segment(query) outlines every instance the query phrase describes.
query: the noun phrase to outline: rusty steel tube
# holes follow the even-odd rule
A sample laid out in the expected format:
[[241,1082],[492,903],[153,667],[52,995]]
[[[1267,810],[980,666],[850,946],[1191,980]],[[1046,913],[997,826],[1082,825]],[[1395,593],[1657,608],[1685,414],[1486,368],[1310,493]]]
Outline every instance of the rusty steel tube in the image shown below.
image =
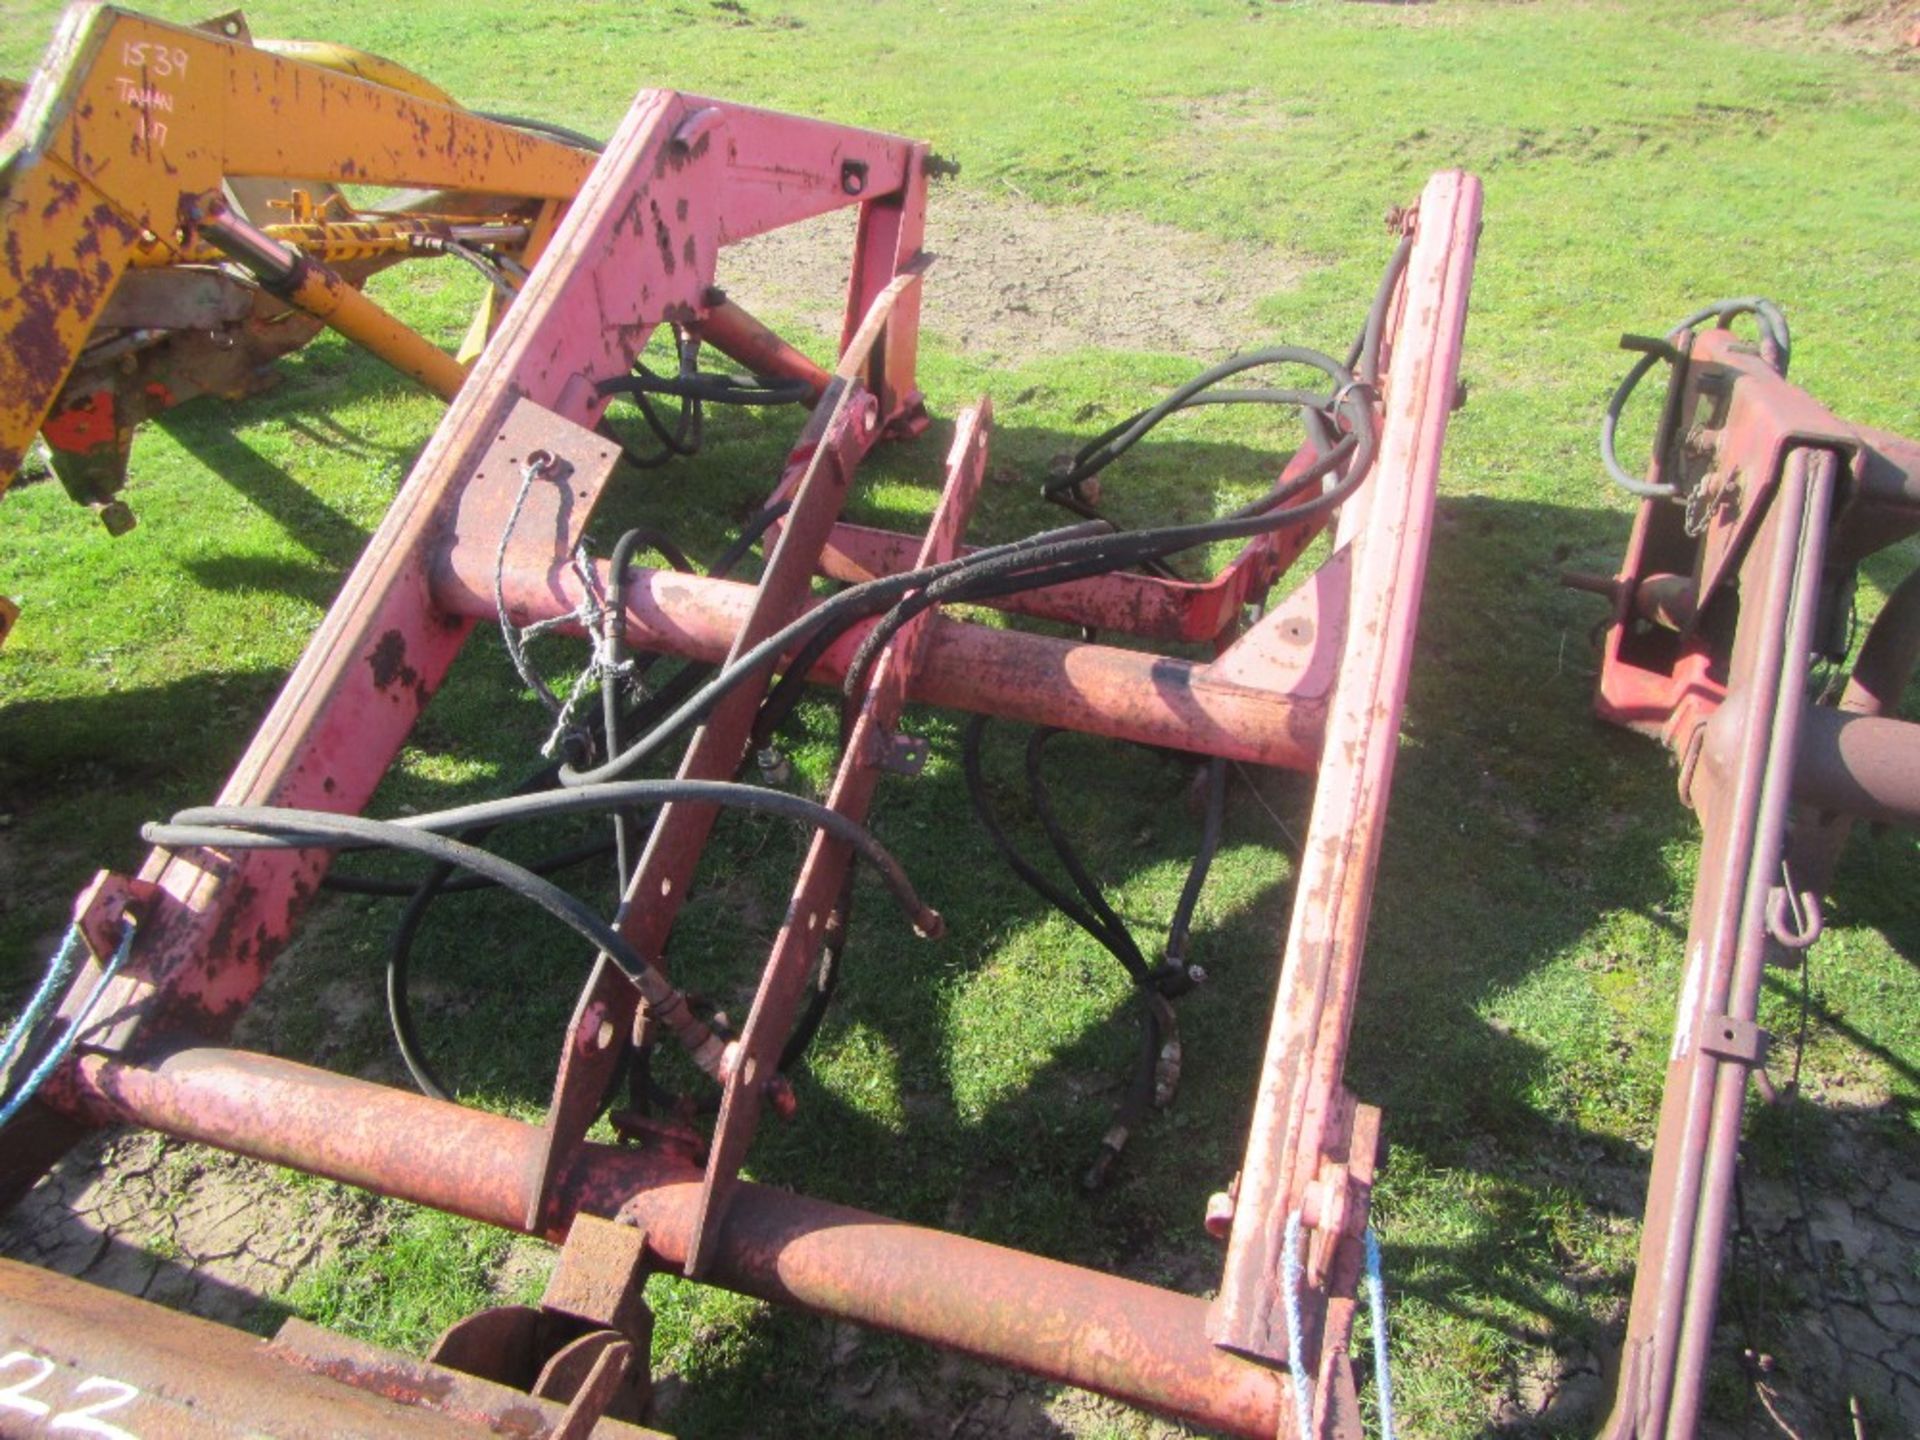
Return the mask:
[[96,1125],[131,1123],[505,1228],[521,1229],[528,1178],[537,1172],[541,1132],[523,1122],[248,1052],[222,1049],[189,1049],[147,1067],[88,1054],[50,1083],[42,1098]]
[[709,308],[695,327],[701,339],[759,376],[793,380],[806,384],[812,392],[812,400],[817,402],[832,379],[831,374],[717,289],[708,293]]
[[[937,613],[929,616],[924,653],[909,683],[910,700],[1150,745],[1299,770],[1317,765],[1326,711],[1324,697],[1299,697],[1228,682],[1204,664],[1154,654],[959,621]],[[627,642],[633,650],[660,650],[712,663],[724,660],[753,600],[752,584],[637,568],[627,582]],[[476,546],[454,546],[443,557],[434,577],[434,600],[447,614],[495,620],[491,553]],[[508,568],[502,590],[517,623],[560,618],[579,611],[581,580],[573,566],[565,562],[538,573]],[[854,628],[827,653],[810,677],[819,683],[837,684],[872,621]],[[580,634],[577,623],[562,630]]]
[[1861,715],[1887,715],[1897,710],[1906,687],[1920,663],[1920,568],[1907,575],[1888,597],[1880,613],[1871,624],[1840,702],[1840,710]]
[[[1796,798],[1817,810],[1796,824],[1790,859],[1796,883],[1821,895],[1827,891],[1856,817],[1912,823],[1920,818],[1910,789],[1920,764],[1898,732],[1885,741],[1868,740],[1864,753],[1855,756],[1848,747],[1859,744],[1840,731],[1816,753],[1808,753],[1829,722],[1812,717],[1795,772]],[[1838,706],[1838,716],[1885,718],[1897,710],[1906,687],[1920,661],[1920,570],[1914,570],[1893,590],[1868,632]],[[1852,772],[1857,768],[1871,773],[1865,778]]]
[[[1281,1373],[1230,1356],[1205,1340],[1205,1300],[757,1185],[739,1186],[711,1270],[713,1280],[739,1292],[892,1331],[1238,1435],[1267,1439],[1290,1432]],[[546,1139],[541,1127],[266,1056],[202,1048],[141,1065],[89,1054],[60,1076],[46,1098],[96,1124],[131,1123],[522,1232]],[[620,1216],[644,1227],[654,1262],[677,1271],[684,1263],[699,1204],[702,1172],[684,1160],[585,1144],[562,1173],[550,1239],[559,1237],[575,1212]]]

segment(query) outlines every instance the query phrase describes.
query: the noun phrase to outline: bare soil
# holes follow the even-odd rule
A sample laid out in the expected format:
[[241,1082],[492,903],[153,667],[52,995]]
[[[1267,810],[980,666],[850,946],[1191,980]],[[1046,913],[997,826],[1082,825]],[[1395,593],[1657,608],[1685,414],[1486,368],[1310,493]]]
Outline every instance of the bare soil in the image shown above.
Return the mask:
[[[1083,348],[1156,352],[1213,360],[1268,338],[1255,315],[1259,301],[1298,282],[1305,265],[1283,249],[1222,240],[1130,216],[1039,206],[1010,191],[1000,195],[941,184],[930,196],[926,247],[936,259],[924,285],[923,327],[954,348],[983,360],[1017,363]],[[841,212],[750,240],[723,253],[720,281],[749,310],[792,318],[825,334],[838,333],[853,241],[853,212]]]
[[1863,3],[1830,7],[1811,7],[1756,19],[1754,23],[1768,34],[1789,45],[1833,49],[1889,63],[1902,70],[1920,69],[1920,0],[1867,0]]

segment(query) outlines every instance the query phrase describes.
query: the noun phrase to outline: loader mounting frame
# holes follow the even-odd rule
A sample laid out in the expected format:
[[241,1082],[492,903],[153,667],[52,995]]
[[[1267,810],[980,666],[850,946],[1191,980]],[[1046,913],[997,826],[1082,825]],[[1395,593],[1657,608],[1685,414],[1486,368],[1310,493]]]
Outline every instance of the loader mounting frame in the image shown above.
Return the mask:
[[[595,1246],[603,1283],[630,1289],[655,1268],[917,1338],[1241,1436],[1295,1435],[1290,1369],[1311,1378],[1311,1434],[1354,1436],[1360,1420],[1347,1348],[1380,1120],[1342,1081],[1478,236],[1479,182],[1453,172],[1435,176],[1403,221],[1412,245],[1387,326],[1376,466],[1338,513],[1329,559],[1249,624],[1244,618],[1328,522],[1325,516],[1262,536],[1207,585],[1114,573],[1007,600],[1012,610],[1150,641],[1210,641],[1211,662],[926,613],[903,629],[880,658],[826,803],[859,820],[892,757],[901,705],[914,700],[1317,775],[1244,1160],[1208,1219],[1228,1243],[1219,1298],[1209,1301],[749,1183],[739,1171],[764,1110],[786,1104],[770,1077],[850,855],[844,842],[816,835],[724,1078],[722,1109],[709,1141],[604,1145],[584,1138],[636,1020],[636,987],[602,955],[568,1029],[548,1119],[535,1125],[220,1046],[320,881],[327,855],[309,850],[157,850],[135,877],[102,876],[77,911],[95,956],[60,1013],[70,1023],[127,913],[140,919],[131,961],[87,1020],[75,1054],[5,1137],[4,1200],[23,1190],[93,1125],[138,1124],[566,1244],[562,1273]],[[711,661],[738,654],[807,607],[816,575],[851,579],[958,554],[986,468],[993,414],[986,400],[958,416],[935,517],[921,537],[892,536],[838,521],[861,460],[878,441],[927,424],[915,378],[928,150],[920,143],[662,90],[640,96],[417,465],[229,781],[223,802],[361,811],[479,619],[494,619],[496,578],[516,624],[576,614],[585,582],[571,558],[618,456],[595,426],[606,404],[600,383],[626,374],[656,326],[728,338],[762,373],[807,381],[818,395],[774,493],[789,504],[757,584],[639,569],[624,588],[631,645]],[[712,288],[722,246],[848,205],[859,218],[838,361],[829,373],[752,325]],[[635,952],[657,966],[716,814],[712,806],[676,802],[662,809],[615,922]],[[762,691],[745,686],[706,717],[680,764],[684,778],[730,779]],[[1296,1215],[1306,1225],[1303,1352],[1288,1353],[1283,1232]],[[551,1301],[635,1339],[631,1305]],[[125,1329],[89,1350],[74,1330],[62,1364],[106,1366]],[[458,1368],[486,1338],[457,1325],[435,1356]],[[864,630],[823,656],[813,678],[838,679]],[[17,1315],[30,1284],[0,1275],[0,1316]],[[527,1323],[487,1312],[479,1331]]]
[[1609,597],[1595,707],[1601,719],[1660,740],[1680,762],[1680,799],[1700,816],[1703,837],[1639,1256],[1614,1408],[1602,1433],[1611,1440],[1681,1440],[1699,1428],[1750,1080],[1764,1081],[1770,1036],[1756,1023],[1766,967],[1803,964],[1821,929],[1820,904],[1854,820],[1920,824],[1920,726],[1897,718],[1901,695],[1920,657],[1920,571],[1900,583],[1872,627],[1837,705],[1809,699],[1813,661],[1845,659],[1855,572],[1861,560],[1920,531],[1920,444],[1842,421],[1784,377],[1785,353],[1746,341],[1724,326],[1631,345],[1664,353],[1672,370],[1647,484],[1674,487],[1675,497],[1644,500],[1618,576],[1568,575],[1568,584]]

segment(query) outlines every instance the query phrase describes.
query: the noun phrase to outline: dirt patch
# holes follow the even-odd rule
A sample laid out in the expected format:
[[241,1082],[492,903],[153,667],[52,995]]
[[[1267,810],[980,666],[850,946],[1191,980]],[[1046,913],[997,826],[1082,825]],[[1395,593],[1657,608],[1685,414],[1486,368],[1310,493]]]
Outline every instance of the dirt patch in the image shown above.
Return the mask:
[[[1023,198],[941,185],[930,196],[926,247],[937,259],[927,279],[922,323],[927,331],[968,354],[1014,363],[1082,348],[1158,352],[1213,359],[1271,338],[1254,313],[1263,297],[1296,285],[1305,265],[1283,249],[1212,238],[1143,219],[1071,207],[1046,207]],[[719,279],[750,310],[788,317],[827,334],[838,334],[853,239],[854,214],[841,212],[748,241],[723,252]]]
[[1920,69],[1920,0],[1882,0],[1882,4],[1814,5],[1786,13],[1756,18],[1753,23],[1770,39],[1799,47],[1809,46],[1846,52],[1892,61],[1898,69]]
[[903,1363],[900,1347],[848,1323],[837,1322],[824,1326],[823,1387],[825,1401],[849,1426],[875,1432],[946,1436],[951,1440],[1060,1440],[1087,1434],[1129,1435],[1137,1440],[1168,1440],[1191,1433],[1187,1428],[1144,1415],[1122,1404],[1084,1391],[1059,1388],[1001,1369],[942,1354],[923,1364],[916,1358]]
[[269,1304],[300,1273],[358,1234],[358,1222],[376,1202],[331,1185],[290,1179],[274,1168],[146,1133],[93,1141],[76,1150],[0,1221],[0,1254],[231,1325],[270,1329],[278,1317]]
[[[1790,1180],[1760,1180],[1749,1185],[1746,1200],[1756,1255],[1742,1260],[1758,1275],[1733,1274],[1727,1284],[1716,1341],[1729,1362],[1738,1365],[1742,1348],[1740,1292],[1798,1297],[1775,1315],[1779,1338],[1756,1359],[1755,1400],[1804,1436],[1843,1431],[1850,1396],[1859,1397],[1868,1435],[1920,1434],[1920,1185],[1911,1146],[1892,1145],[1879,1130],[1875,1110],[1844,1108],[1825,1111],[1824,1160],[1805,1164],[1806,1208]],[[1844,1096],[1809,1091],[1822,1103],[1846,1105]],[[1738,1429],[1708,1430],[1709,1440],[1731,1439]]]
[[[1859,1397],[1867,1436],[1920,1435],[1920,1180],[1911,1145],[1887,1138],[1884,1094],[1862,1095],[1859,1087],[1808,1081],[1808,1096],[1818,1108],[1803,1114],[1808,1150],[1821,1150],[1805,1159],[1806,1209],[1791,1178],[1744,1176],[1747,1234],[1723,1277],[1713,1348],[1708,1417],[1699,1429],[1703,1440],[1749,1440],[1753,1435],[1819,1437],[1846,1434],[1849,1396]],[[1494,1430],[1515,1435],[1592,1433],[1602,1424],[1613,1397],[1627,1313],[1624,1295],[1607,1317],[1607,1337],[1593,1349],[1569,1335],[1532,1353],[1490,1405]],[[1546,1164],[1545,1173],[1636,1225],[1645,1201],[1645,1170],[1601,1162],[1590,1166]]]
[[1176,118],[1185,131],[1210,138],[1268,140],[1284,133],[1292,123],[1291,118],[1277,106],[1268,91],[1245,89],[1196,98],[1171,97],[1158,103],[1159,107]]

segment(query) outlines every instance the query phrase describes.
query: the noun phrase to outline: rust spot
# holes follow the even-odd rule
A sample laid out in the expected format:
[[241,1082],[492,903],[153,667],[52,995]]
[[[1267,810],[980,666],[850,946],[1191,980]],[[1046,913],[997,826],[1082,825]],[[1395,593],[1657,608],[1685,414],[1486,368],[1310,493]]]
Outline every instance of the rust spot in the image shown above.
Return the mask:
[[613,234],[617,236],[638,230],[641,219],[639,211],[639,195],[630,194],[616,218],[612,228]]
[[61,211],[75,203],[79,198],[82,187],[78,181],[68,181],[55,179],[51,181],[52,197],[41,212],[42,222],[52,221]]
[[395,628],[384,632],[367,660],[376,689],[387,690],[397,682],[411,688],[418,679],[416,671],[406,663],[406,641],[399,629]]
[[689,200],[683,196],[677,200],[675,210],[676,218],[681,221],[685,221],[689,213]]
[[666,275],[671,276],[677,267],[673,247],[672,234],[660,212],[657,202],[649,202],[653,224],[655,241],[660,253]]
[[[5,247],[8,270],[19,282],[17,317],[10,338],[16,372],[50,396],[63,381],[75,355],[60,334],[60,326],[69,316],[91,318],[115,277],[111,267],[97,266],[85,269],[50,258],[26,270],[16,234],[9,234]],[[95,207],[91,222],[92,230],[112,229],[130,237],[130,227],[103,205]]]

